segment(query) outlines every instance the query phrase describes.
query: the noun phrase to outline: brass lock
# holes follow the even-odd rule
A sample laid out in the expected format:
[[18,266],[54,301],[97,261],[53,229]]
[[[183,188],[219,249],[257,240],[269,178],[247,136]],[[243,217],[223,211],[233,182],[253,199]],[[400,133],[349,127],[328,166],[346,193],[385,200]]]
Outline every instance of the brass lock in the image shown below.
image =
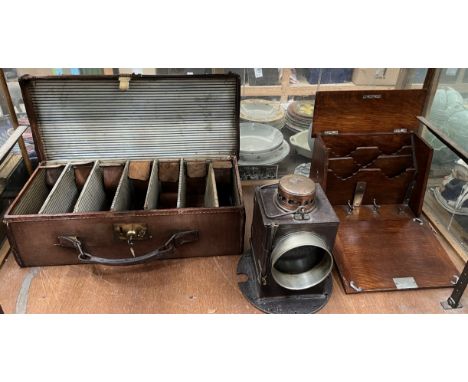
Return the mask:
[[135,251],[133,247],[134,245],[134,241],[138,240],[139,241],[149,239],[152,237],[148,233],[147,225],[145,224],[129,223],[131,224],[114,224],[114,231],[117,236],[120,240],[126,240],[129,247],[130,252],[133,257],[136,257]]
[[150,239],[151,237],[149,234],[148,229],[146,224],[132,223],[128,224],[114,224],[114,232],[116,236],[119,240],[124,240],[130,242]]

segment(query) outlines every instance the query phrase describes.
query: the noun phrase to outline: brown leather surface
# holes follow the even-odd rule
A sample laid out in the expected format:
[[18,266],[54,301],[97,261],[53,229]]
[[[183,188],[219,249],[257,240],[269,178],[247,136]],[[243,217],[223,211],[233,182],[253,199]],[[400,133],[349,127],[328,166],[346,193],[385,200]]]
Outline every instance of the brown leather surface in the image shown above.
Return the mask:
[[135,223],[146,224],[152,239],[135,241],[134,248],[137,255],[148,252],[162,245],[174,233],[187,230],[199,230],[199,241],[178,247],[173,257],[183,257],[225,255],[239,255],[243,249],[245,214],[243,206],[229,208],[172,210],[162,211],[146,211],[115,213],[102,213],[62,216],[33,216],[15,221],[10,220],[8,227],[8,235],[13,252],[20,265],[25,266],[34,266],[78,264],[77,253],[74,249],[59,246],[57,237],[62,236],[77,236],[83,244],[86,251],[96,256],[111,258],[132,257],[127,241],[117,238],[112,224]]
[[51,189],[55,184],[59,177],[62,171],[65,166],[57,166],[59,167],[48,168],[46,171],[46,176],[45,174],[46,179],[46,183],[49,189],[50,188]]
[[[136,255],[149,252],[162,245],[176,232],[197,230],[199,234],[199,241],[179,247],[172,257],[195,257],[202,256],[235,255],[242,254],[245,223],[245,212],[236,159],[232,158],[233,167],[229,169],[224,168],[218,170],[226,174],[218,180],[221,192],[224,185],[229,186],[228,192],[233,202],[217,208],[196,208],[144,210],[119,212],[102,211],[90,213],[47,215],[9,215],[15,206],[24,195],[38,171],[36,171],[10,207],[5,216],[8,237],[15,257],[21,266],[34,266],[78,264],[77,253],[74,249],[64,248],[58,245],[58,236],[77,236],[84,246],[85,250],[96,256],[112,258],[132,257],[128,243],[118,238],[114,231],[114,224],[134,223],[147,225],[150,238],[134,242],[134,248]],[[103,166],[107,186],[117,185],[118,175],[122,173],[122,166]],[[159,161],[169,178],[174,173],[175,165],[179,168],[179,161]],[[163,195],[171,200],[160,200],[160,205],[170,204],[175,206],[177,195],[177,186],[174,191]],[[168,186],[177,185],[177,182],[163,182],[162,194]],[[220,192],[221,200],[224,194]]]
[[173,161],[159,161],[158,163],[159,169],[159,178],[161,182],[177,182],[179,178],[180,162],[180,161],[175,160],[177,161],[171,160]]
[[152,161],[142,160],[134,160],[130,161],[129,166],[128,177],[131,179],[146,181],[148,180],[150,176],[151,168]]
[[83,187],[90,173],[93,166],[93,162],[89,164],[79,165],[75,165],[74,168],[75,180],[78,188],[80,191]]
[[103,167],[103,176],[104,186],[106,190],[116,190],[118,186],[124,167],[123,163],[122,165],[108,166]]

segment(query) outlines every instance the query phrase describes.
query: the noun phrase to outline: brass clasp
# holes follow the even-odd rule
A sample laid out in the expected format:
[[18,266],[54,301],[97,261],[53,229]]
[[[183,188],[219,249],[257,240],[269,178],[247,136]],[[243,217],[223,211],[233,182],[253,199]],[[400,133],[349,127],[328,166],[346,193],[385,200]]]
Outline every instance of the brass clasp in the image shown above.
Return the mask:
[[114,232],[116,236],[119,240],[124,240],[128,243],[132,256],[134,257],[136,256],[133,248],[135,241],[138,241],[150,239],[151,237],[148,232],[147,224],[129,223],[130,224],[114,224]]

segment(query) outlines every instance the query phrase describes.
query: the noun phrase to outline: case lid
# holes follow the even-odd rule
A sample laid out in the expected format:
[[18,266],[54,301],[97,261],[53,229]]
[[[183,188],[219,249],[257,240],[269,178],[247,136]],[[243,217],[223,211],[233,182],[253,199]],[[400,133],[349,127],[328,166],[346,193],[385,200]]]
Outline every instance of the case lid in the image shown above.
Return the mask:
[[237,74],[220,74],[218,75],[164,76],[123,75],[119,76],[69,76],[39,77],[23,76],[20,81],[26,108],[33,132],[40,160],[102,159],[109,158],[122,159],[133,158],[178,157],[200,156],[209,157],[239,154],[239,126],[240,80]]
[[419,123],[416,117],[422,114],[426,96],[426,89],[412,89],[410,90],[329,91],[317,92],[316,96],[312,128],[314,135],[326,132],[353,133],[392,132],[397,129],[406,129],[410,131],[417,131]]

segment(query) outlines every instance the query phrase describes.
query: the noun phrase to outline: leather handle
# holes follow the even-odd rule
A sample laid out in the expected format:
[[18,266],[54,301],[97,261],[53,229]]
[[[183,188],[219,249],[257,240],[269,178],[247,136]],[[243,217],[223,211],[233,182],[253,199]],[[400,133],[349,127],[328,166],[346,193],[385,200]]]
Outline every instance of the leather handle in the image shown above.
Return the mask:
[[198,241],[198,231],[182,231],[171,236],[164,245],[152,251],[140,256],[130,258],[112,259],[98,257],[88,253],[83,250],[81,241],[75,236],[58,236],[59,244],[62,246],[76,249],[78,253],[78,258],[81,263],[90,264],[115,265],[132,265],[144,263],[163,257],[172,253],[176,247],[193,242]]

